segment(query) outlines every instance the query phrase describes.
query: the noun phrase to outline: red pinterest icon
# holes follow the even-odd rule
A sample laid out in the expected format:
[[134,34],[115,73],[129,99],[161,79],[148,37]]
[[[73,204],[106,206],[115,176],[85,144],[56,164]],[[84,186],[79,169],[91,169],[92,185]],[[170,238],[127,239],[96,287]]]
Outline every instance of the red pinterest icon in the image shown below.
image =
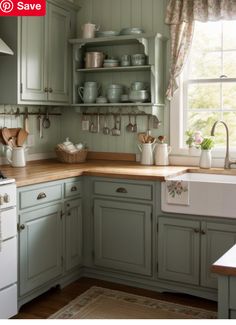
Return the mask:
[[45,16],[46,14],[46,0],[0,0],[0,16]]

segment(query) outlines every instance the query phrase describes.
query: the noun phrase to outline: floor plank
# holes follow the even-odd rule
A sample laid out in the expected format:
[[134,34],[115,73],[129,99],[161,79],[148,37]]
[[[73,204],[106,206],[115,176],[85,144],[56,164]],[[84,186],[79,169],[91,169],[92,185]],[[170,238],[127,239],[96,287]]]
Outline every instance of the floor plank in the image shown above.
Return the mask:
[[88,278],[81,278],[81,279],[62,289],[58,288],[54,288],[21,307],[19,313],[13,318],[18,319],[45,319],[63,307],[78,296],[87,290],[92,286],[98,286],[115,290],[120,290],[126,292],[148,297],[172,302],[215,311],[217,310],[217,303],[212,301],[195,297],[189,295],[174,293],[160,293],[143,289],[131,287],[124,285]]

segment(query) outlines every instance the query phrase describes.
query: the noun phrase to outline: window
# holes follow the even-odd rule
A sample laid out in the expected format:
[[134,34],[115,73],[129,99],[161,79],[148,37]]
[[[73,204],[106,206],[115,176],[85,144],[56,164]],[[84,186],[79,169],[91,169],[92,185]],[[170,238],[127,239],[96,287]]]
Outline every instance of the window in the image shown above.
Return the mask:
[[[210,135],[211,127],[216,120],[222,119],[227,123],[230,133],[230,146],[236,148],[236,31],[236,21],[221,21],[217,22],[212,22],[204,23],[196,22],[192,46],[188,61],[182,75],[182,91],[180,95],[182,98],[182,119],[180,132],[182,132],[180,143],[180,147],[185,147],[185,131],[189,129],[202,131],[204,135]],[[216,141],[216,146],[221,147],[225,146],[225,130],[221,125],[217,126]]]

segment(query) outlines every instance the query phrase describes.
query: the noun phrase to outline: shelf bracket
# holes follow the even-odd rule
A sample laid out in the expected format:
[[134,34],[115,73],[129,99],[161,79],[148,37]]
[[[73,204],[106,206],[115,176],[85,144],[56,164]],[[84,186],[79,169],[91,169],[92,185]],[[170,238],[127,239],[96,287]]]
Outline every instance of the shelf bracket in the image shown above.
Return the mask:
[[137,38],[138,42],[144,46],[144,50],[146,57],[148,54],[148,40],[145,38]]

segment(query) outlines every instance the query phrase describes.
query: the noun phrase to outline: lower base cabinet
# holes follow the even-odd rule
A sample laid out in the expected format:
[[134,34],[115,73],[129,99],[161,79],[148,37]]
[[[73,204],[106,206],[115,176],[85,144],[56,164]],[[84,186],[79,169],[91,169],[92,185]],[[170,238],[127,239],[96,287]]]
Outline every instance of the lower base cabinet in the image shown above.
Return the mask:
[[200,226],[200,222],[191,220],[168,218],[167,216],[159,219],[159,233],[158,256],[158,276],[163,279],[186,283],[195,284],[199,284],[199,264],[200,240],[198,230]]
[[42,207],[32,211],[23,213],[20,214],[20,231],[19,235],[20,247],[20,295],[22,295],[53,279],[62,274],[62,235],[61,204],[53,204],[42,209]]
[[65,229],[66,233],[65,235],[66,241],[65,239],[66,249],[66,271],[69,271],[82,264],[82,237],[83,239],[82,232],[82,199],[71,200],[66,202],[65,217]]
[[98,266],[145,275],[151,275],[151,263],[152,241],[152,229],[151,224],[152,210],[149,205],[108,200],[96,199],[94,203],[94,220],[95,248],[94,264]]
[[159,269],[158,276],[163,279],[202,286],[209,288],[217,288],[217,276],[210,271],[211,265],[230,248],[236,243],[236,225],[217,222],[198,221],[179,218],[173,218],[166,216],[159,218],[159,246],[158,253]]

